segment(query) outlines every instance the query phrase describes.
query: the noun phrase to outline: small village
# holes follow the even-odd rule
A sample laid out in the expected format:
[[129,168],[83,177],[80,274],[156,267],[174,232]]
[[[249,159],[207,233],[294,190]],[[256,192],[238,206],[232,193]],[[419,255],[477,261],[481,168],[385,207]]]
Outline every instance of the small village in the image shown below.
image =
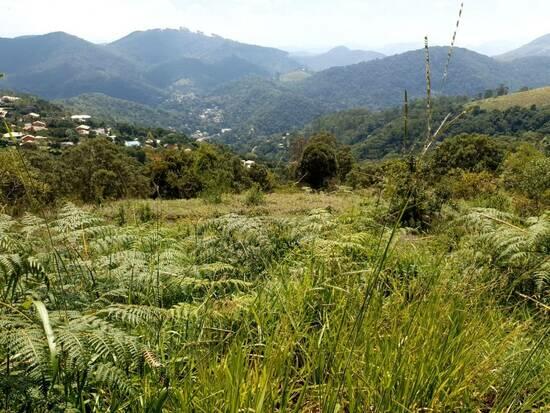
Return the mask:
[[[230,133],[232,129],[228,128],[222,129],[219,134],[210,136],[207,132],[197,130],[189,138],[185,135],[169,129],[164,130],[157,128],[154,132],[146,128],[138,128],[125,125],[108,126],[104,122],[94,120],[91,115],[83,114],[66,115],[59,111],[48,110],[47,113],[39,113],[36,105],[25,101],[28,97],[23,98],[9,95],[0,96],[0,119],[9,127],[2,135],[1,146],[17,146],[48,151],[54,151],[79,145],[87,139],[104,138],[129,149],[144,149],[153,150],[162,148],[167,149],[183,149],[187,152],[192,152],[192,143],[202,143],[222,134]],[[242,165],[249,170],[257,161],[242,159]]]
[[[67,115],[58,110],[48,110],[46,114],[31,110],[37,110],[35,102],[26,102],[24,98],[8,95],[0,96],[0,119],[5,125],[2,135],[2,144],[8,146],[19,145],[17,146],[37,147],[44,150],[71,147],[82,142],[82,139],[93,138],[104,138],[128,148],[147,148],[154,149],[162,147],[172,149],[177,148],[190,142],[183,134],[170,130],[163,130],[157,129],[156,134],[145,128],[138,130],[134,127],[130,128],[125,125],[108,125],[101,121],[96,121],[90,115],[84,114]],[[200,142],[209,138],[204,135],[203,139],[194,139]]]

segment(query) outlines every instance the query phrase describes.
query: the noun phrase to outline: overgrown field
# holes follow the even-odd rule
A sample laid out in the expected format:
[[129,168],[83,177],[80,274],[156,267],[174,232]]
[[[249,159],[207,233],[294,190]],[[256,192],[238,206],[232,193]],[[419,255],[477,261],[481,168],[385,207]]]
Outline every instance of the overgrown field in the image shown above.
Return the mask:
[[250,202],[243,196],[228,196],[215,206],[202,201],[123,201],[93,211],[68,204],[51,216],[0,217],[0,371],[0,411],[165,412],[450,412],[454,411],[507,412],[545,411],[550,404],[549,289],[550,218],[548,213],[531,219],[463,204],[445,208],[429,234],[398,228],[384,219],[389,205],[372,194],[355,192],[335,194],[274,194],[259,202]]

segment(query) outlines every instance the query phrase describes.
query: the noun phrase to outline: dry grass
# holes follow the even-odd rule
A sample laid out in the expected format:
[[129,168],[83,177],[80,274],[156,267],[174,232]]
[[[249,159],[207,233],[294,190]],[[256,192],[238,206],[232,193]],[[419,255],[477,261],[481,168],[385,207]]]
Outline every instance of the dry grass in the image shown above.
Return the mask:
[[529,107],[536,104],[539,107],[550,106],[550,87],[545,87],[543,88],[535,89],[524,92],[520,92],[511,94],[510,95],[487,99],[479,102],[475,102],[475,105],[479,105],[482,109],[489,110],[504,110],[516,106],[525,107]]
[[115,218],[122,207],[130,214],[148,205],[152,211],[160,211],[163,220],[184,223],[192,223],[233,213],[246,216],[275,216],[280,217],[302,215],[314,209],[327,208],[338,214],[359,206],[366,195],[357,191],[352,192],[341,191],[332,193],[278,192],[266,195],[263,204],[256,206],[247,206],[245,202],[245,195],[224,195],[221,203],[211,203],[202,199],[180,200],[168,200],[156,201],[150,200],[120,201],[107,204],[100,209],[100,213],[109,218]]

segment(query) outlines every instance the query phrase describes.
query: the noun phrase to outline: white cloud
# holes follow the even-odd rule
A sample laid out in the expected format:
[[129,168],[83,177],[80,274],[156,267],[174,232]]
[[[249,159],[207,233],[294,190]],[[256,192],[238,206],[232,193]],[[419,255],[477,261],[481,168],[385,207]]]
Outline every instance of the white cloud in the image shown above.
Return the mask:
[[[461,0],[218,0],[0,0],[1,15],[0,36],[7,37],[56,31],[65,31],[95,42],[114,40],[132,31],[160,27],[185,27],[214,33],[241,41],[280,47],[311,48],[343,44],[359,47],[379,47],[385,44],[419,42],[427,33],[434,43],[447,43],[451,37]],[[520,44],[546,33],[550,16],[550,1],[546,0],[465,0],[465,12],[458,38],[458,46],[486,45],[504,41]]]

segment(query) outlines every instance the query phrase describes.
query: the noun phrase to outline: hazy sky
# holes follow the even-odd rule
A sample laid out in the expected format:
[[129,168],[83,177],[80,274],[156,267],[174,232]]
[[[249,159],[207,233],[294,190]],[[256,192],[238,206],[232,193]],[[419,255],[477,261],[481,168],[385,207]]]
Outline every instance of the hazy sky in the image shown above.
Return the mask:
[[[320,49],[341,44],[353,47],[380,48],[385,45],[401,43],[422,45],[423,35],[429,35],[433,44],[446,44],[450,40],[458,14],[460,0],[0,0],[0,37],[11,37],[29,34],[39,34],[55,31],[65,31],[94,42],[107,42],[123,36],[134,30],[182,26],[245,42],[291,49]],[[465,0],[464,16],[458,38],[458,45],[489,51],[518,46],[550,31],[550,0]]]

